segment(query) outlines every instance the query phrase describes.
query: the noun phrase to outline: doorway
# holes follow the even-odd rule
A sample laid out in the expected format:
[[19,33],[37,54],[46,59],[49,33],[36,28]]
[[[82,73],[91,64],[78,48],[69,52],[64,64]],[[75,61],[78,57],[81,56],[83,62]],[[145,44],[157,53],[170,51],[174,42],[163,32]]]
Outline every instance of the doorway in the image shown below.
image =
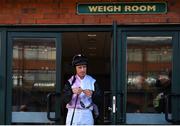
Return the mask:
[[[111,33],[109,32],[64,32],[66,33],[62,33],[62,76],[63,76],[61,84],[63,88],[65,83],[74,73],[75,72],[73,67],[72,66],[71,61],[72,63],[72,57],[76,54],[84,54],[88,59],[88,70],[87,74],[91,75],[94,79],[95,78],[100,88],[106,95],[102,98],[102,102],[101,106],[99,106],[100,115],[101,115],[98,121],[100,121],[97,123],[104,124],[110,124],[111,122],[111,111],[107,110],[110,105],[110,100],[111,84],[111,79],[110,81],[111,75],[111,45],[112,40]],[[64,115],[64,125],[65,123],[65,119],[66,115]]]

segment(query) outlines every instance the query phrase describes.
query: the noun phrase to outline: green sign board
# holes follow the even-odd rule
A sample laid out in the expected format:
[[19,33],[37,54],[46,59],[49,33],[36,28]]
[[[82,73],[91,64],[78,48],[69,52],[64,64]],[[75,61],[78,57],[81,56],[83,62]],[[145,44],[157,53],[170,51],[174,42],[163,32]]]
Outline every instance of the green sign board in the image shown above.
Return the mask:
[[157,14],[166,13],[167,11],[167,3],[163,2],[120,2],[118,3],[95,3],[89,4],[91,3],[85,4],[87,3],[81,3],[77,4],[77,13],[80,14]]

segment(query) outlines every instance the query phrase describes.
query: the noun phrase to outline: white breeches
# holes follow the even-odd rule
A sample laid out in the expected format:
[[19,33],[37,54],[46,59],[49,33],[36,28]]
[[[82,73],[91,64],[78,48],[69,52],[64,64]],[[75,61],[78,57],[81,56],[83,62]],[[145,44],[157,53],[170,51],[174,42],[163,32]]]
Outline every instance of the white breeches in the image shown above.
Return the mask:
[[[94,123],[94,121],[92,113],[90,109],[75,109],[73,121],[72,125],[93,125]],[[66,125],[70,125],[73,112],[74,109],[72,108],[68,108],[68,111],[66,119]]]

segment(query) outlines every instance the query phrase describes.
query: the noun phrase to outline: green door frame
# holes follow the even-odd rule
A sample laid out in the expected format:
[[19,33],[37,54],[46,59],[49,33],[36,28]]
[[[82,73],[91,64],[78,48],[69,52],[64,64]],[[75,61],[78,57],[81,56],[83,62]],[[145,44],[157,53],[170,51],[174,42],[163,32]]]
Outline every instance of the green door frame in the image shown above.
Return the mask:
[[117,37],[117,23],[115,22],[113,22],[113,27],[112,36],[111,51],[111,99],[112,97],[111,101],[112,99],[111,108],[112,108],[111,113],[111,124],[114,125],[116,124],[116,107],[117,101],[116,103],[117,99],[116,101],[117,97],[116,88],[116,62],[117,64],[116,59],[116,53]]
[[4,110],[5,106],[5,99],[6,83],[6,75],[5,77],[6,69],[5,65],[6,63],[6,55],[4,55],[6,51],[6,48],[4,48],[6,44],[5,41],[6,43],[6,34],[3,30],[5,29],[2,29],[2,32],[0,32],[0,101],[1,105],[0,108],[0,125],[6,124],[5,123],[5,108]]
[[[33,38],[56,38],[56,43],[55,43],[57,51],[56,52],[56,87],[55,91],[56,93],[60,93],[61,89],[61,84],[60,86],[61,80],[61,55],[62,57],[61,48],[61,33],[55,32],[57,33],[45,32],[47,33],[39,32],[8,32],[8,41],[7,63],[7,73],[6,77],[7,77],[6,101],[6,120],[6,124],[11,124],[12,114],[12,54],[13,48],[12,50],[13,44],[13,38]],[[56,110],[55,108],[56,113],[56,115],[55,113],[56,118],[60,118],[60,108],[61,102],[60,104],[60,98],[58,98],[59,100],[57,100],[56,105]]]
[[[126,67],[127,69],[126,58],[127,58],[126,55],[127,45],[126,40],[127,36],[172,36],[173,40],[173,66],[173,74],[172,82],[173,84],[172,89],[172,93],[179,94],[180,94],[179,89],[180,91],[180,87],[178,84],[180,83],[180,79],[178,76],[178,74],[180,70],[180,66],[178,65],[180,62],[179,58],[178,60],[178,55],[180,55],[180,51],[179,46],[180,41],[179,37],[178,32],[170,31],[166,31],[166,29],[161,27],[160,28],[156,27],[150,27],[146,28],[146,26],[137,26],[135,27],[130,28],[120,27],[118,29],[118,38],[117,53],[120,54],[116,56],[118,56],[118,72],[117,74],[118,78],[117,90],[124,94],[124,98],[116,102],[120,103],[120,105],[116,108],[121,110],[123,107],[123,110],[117,112],[118,117],[122,117],[119,119],[123,119],[122,123],[126,123],[126,107],[127,89],[126,80],[127,74]],[[173,100],[172,107],[172,116],[173,120],[180,120],[180,112],[178,112],[180,105],[180,101],[179,103],[178,98],[177,98]]]
[[174,64],[174,69],[173,67],[174,72],[171,74],[173,75],[172,78],[172,84],[175,86],[172,86],[172,94],[176,94],[175,97],[173,95],[172,100],[172,119],[170,119],[171,122],[175,124],[177,123],[178,125],[180,122],[180,79],[179,75],[180,69],[180,58],[179,60],[180,52],[180,32],[177,33],[176,31],[176,35],[177,37],[175,41],[178,41],[176,45],[177,46],[175,52],[173,59],[174,63],[173,66]]

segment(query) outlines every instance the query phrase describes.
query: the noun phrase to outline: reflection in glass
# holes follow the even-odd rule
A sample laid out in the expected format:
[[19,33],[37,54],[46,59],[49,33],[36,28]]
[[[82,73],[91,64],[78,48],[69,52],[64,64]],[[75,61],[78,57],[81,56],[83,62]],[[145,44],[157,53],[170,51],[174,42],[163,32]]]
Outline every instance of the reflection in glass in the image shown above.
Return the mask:
[[141,62],[142,60],[142,50],[138,49],[134,48],[136,49],[128,49],[128,61],[137,62]]
[[50,92],[54,91],[55,89],[56,72],[55,64],[56,56],[55,39],[51,38],[35,38],[37,39],[29,38],[16,38],[14,39],[13,40],[13,97],[12,101],[13,111],[20,112],[18,111],[39,112],[45,112],[47,111],[46,104],[46,95]]
[[[128,37],[127,40],[127,57],[128,55],[127,62],[127,112],[130,113],[159,113],[164,112],[165,108],[165,104],[163,100],[163,106],[158,98],[163,98],[166,94],[170,93],[171,87],[171,75],[170,75],[172,68],[172,37]],[[135,51],[131,55],[132,51],[133,50],[138,50],[137,52]],[[141,61],[139,57],[143,58],[141,59]],[[162,106],[160,106],[161,103]]]

